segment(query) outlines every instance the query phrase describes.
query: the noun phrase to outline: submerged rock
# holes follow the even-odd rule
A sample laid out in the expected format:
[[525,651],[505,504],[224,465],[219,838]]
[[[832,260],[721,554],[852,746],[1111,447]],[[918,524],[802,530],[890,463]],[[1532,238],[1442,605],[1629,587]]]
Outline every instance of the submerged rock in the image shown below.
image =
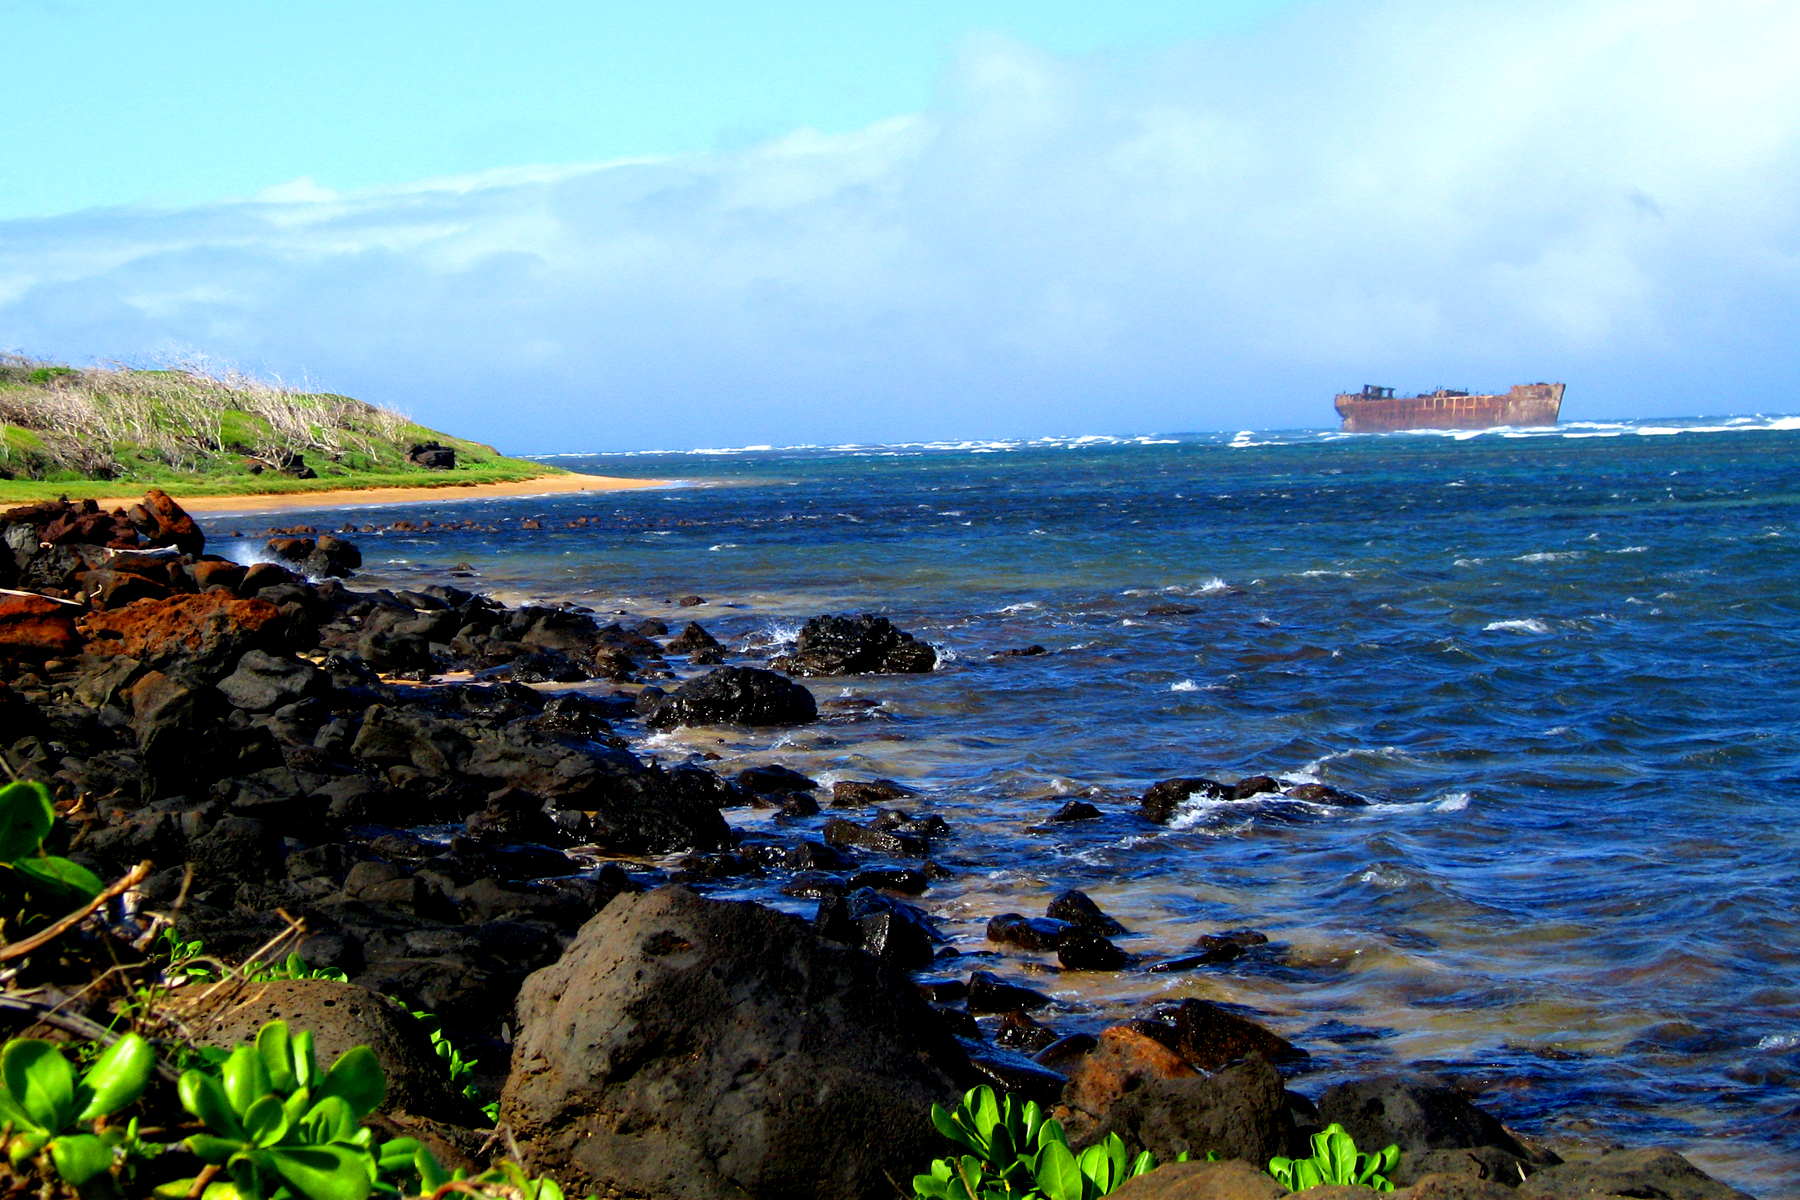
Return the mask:
[[1140,813],[1147,819],[1160,824],[1168,822],[1186,799],[1197,795],[1207,799],[1232,799],[1232,788],[1208,778],[1175,778],[1156,783],[1145,792],[1140,801]]

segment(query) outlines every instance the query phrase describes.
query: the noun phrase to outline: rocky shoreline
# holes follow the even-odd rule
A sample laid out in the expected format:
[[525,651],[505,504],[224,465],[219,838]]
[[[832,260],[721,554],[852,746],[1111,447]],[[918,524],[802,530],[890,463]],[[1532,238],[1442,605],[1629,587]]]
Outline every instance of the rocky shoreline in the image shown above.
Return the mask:
[[[239,564],[206,552],[204,534],[174,500],[154,490],[129,510],[56,502],[0,512],[0,745],[9,772],[52,786],[73,835],[65,853],[108,880],[152,863],[114,920],[160,913],[225,959],[243,958],[298,918],[306,963],[350,978],[265,983],[245,1005],[320,1029],[387,1020],[369,991],[439,1015],[447,1035],[483,1066],[472,1078],[534,1169],[608,1197],[884,1196],[945,1151],[925,1112],[983,1082],[1056,1108],[1077,1145],[1113,1134],[1171,1164],[1125,1186],[1134,1197],[1280,1195],[1269,1176],[1176,1156],[1265,1164],[1337,1121],[1363,1146],[1401,1145],[1396,1182],[1429,1196],[1740,1197],[1667,1150],[1618,1151],[1573,1164],[1501,1125],[1440,1079],[1392,1074],[1339,1085],[1312,1100],[1287,1086],[1281,1071],[1306,1053],[1241,1012],[1191,999],[1096,1033],[1059,1034],[1031,1017],[1048,998],[988,971],[962,972],[917,898],[947,869],[936,852],[955,832],[888,780],[839,782],[828,793],[786,768],[663,767],[634,755],[614,725],[801,724],[818,716],[804,677],[932,670],[934,651],[877,616],[810,621],[793,654],[758,667],[734,662],[699,624],[605,624],[576,607],[509,607],[454,586],[356,591],[357,547],[334,534],[292,534],[269,541],[270,562]],[[444,1084],[417,1031],[388,1021],[380,1038],[397,1099],[388,1119],[428,1133],[451,1159],[482,1153],[481,1115]],[[1057,956],[1065,970],[1121,969],[1120,926],[1080,892],[1063,892],[1042,916],[994,914],[989,940]],[[1184,798],[1282,791],[1276,780],[1181,778],[1154,783],[1139,802],[1142,819],[1166,822]],[[712,883],[752,872],[785,873],[782,892],[819,902],[813,921],[703,894]],[[1245,954],[1260,933],[1218,931],[1151,970],[1190,970]],[[722,811],[750,805],[781,812],[779,833],[737,834]],[[1312,804],[1361,805],[1364,799],[1318,784],[1286,791]],[[703,671],[675,685],[671,656]],[[1074,800],[1053,821],[1098,815]],[[82,998],[103,1021],[106,995]],[[671,870],[641,860],[678,854]]]

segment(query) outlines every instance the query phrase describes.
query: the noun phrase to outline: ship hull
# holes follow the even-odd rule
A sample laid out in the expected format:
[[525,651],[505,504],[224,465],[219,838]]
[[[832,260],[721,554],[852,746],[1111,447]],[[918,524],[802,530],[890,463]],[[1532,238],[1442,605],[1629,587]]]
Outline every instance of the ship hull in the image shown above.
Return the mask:
[[1532,427],[1554,426],[1557,422],[1565,384],[1515,385],[1508,393],[1479,395],[1436,395],[1413,397],[1370,397],[1352,393],[1337,395],[1336,406],[1346,432],[1376,432],[1418,429],[1483,429],[1503,426]]

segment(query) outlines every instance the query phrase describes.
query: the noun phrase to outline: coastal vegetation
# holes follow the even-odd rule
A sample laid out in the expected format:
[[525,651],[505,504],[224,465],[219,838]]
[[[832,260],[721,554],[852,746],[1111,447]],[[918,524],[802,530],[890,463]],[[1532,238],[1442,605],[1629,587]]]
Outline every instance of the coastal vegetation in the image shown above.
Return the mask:
[[303,391],[192,363],[158,370],[117,367],[83,368],[0,354],[0,501],[101,497],[147,484],[186,496],[509,482],[562,472],[541,464],[503,456],[495,448],[421,426],[395,410],[337,394]]

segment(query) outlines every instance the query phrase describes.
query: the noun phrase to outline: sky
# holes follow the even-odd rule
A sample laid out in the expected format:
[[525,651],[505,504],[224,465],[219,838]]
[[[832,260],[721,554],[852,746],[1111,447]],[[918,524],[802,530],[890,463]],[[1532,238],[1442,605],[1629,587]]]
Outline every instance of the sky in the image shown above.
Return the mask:
[[19,48],[0,77],[0,110],[15,115],[0,164],[0,349],[83,363],[208,361],[399,407],[425,423],[522,453],[1318,427],[1332,424],[1331,393],[1374,382],[1407,390],[1565,380],[1565,419],[1800,411],[1800,88],[1800,5],[1743,1],[1219,0],[1215,3],[609,4],[200,3],[0,0],[0,40]]

